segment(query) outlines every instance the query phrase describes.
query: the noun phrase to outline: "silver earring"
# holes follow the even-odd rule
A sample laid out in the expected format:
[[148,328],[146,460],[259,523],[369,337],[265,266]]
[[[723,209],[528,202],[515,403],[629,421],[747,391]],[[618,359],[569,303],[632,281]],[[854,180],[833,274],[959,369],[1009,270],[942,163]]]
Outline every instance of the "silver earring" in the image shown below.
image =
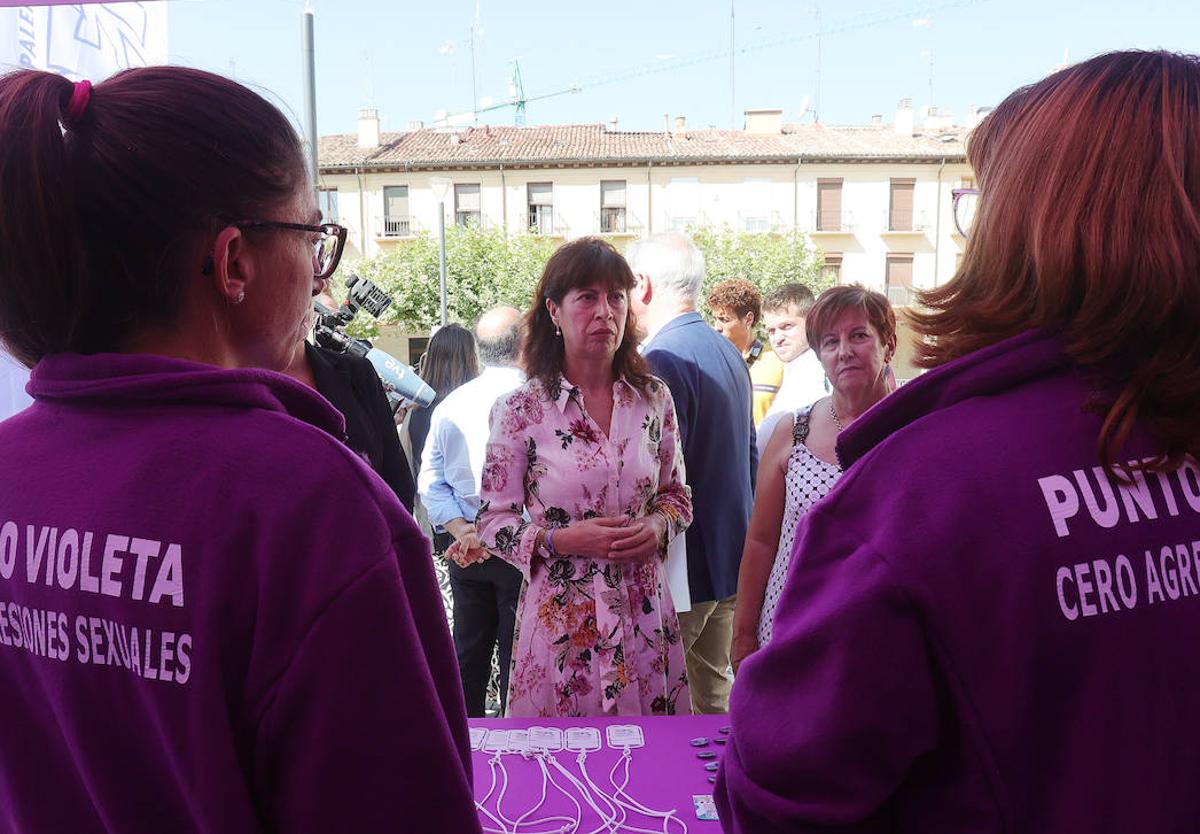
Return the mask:
[[237,294],[233,299],[232,303],[236,305],[241,304],[245,298],[245,294],[244,290],[240,290]]
[[561,332],[560,328],[556,323],[555,330],[555,336],[557,337],[561,337]]

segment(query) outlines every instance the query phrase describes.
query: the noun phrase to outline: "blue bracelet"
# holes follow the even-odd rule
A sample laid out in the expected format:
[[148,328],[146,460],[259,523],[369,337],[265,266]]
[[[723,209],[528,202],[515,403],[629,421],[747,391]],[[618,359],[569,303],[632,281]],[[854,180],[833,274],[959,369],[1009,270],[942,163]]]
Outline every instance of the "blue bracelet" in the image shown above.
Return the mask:
[[547,532],[545,543],[546,548],[550,555],[557,558],[559,555],[553,544],[553,538],[556,528],[549,528]]

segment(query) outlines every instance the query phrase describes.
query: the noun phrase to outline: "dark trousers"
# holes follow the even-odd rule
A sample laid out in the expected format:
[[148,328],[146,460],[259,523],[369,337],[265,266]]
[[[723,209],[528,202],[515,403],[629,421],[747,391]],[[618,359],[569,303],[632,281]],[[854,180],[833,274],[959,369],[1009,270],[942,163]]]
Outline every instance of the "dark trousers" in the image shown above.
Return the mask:
[[450,582],[453,599],[453,638],[464,691],[467,713],[471,717],[484,717],[487,686],[490,678],[492,655],[498,644],[501,710],[502,715],[506,705],[516,610],[522,579],[520,571],[501,559],[495,557],[463,569],[453,562],[449,564]]

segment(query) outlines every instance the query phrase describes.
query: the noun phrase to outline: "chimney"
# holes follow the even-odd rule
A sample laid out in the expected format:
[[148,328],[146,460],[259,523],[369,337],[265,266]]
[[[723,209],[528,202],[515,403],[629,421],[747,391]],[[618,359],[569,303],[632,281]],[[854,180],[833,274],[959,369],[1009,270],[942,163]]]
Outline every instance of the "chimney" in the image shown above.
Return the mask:
[[974,128],[994,109],[990,106],[981,106],[977,107],[972,104],[968,109],[965,125],[969,130]]
[[609,130],[612,132],[618,132],[618,117],[614,115],[611,119],[609,123]]
[[950,108],[938,108],[931,106],[926,109],[922,125],[925,131],[930,132],[936,132],[944,130],[953,126],[953,120]]
[[909,136],[913,136],[914,122],[914,117],[911,98],[904,98],[899,101],[896,113],[894,125],[895,132],[900,135]]
[[675,135],[682,136],[686,134],[686,117],[681,115],[675,117]]
[[776,108],[767,108],[763,109],[749,109],[744,111],[745,119],[745,132],[749,134],[762,135],[778,135],[782,133],[783,115],[783,110]]
[[669,114],[664,114],[664,133],[670,134],[670,118]]
[[420,120],[414,120],[408,122],[408,131],[418,131],[424,129],[424,122]]
[[871,126],[880,126],[883,124],[882,119],[883,118],[882,114],[874,114],[871,118]]
[[378,111],[373,108],[359,110],[358,121],[358,146],[362,148],[377,148],[380,144],[380,125]]

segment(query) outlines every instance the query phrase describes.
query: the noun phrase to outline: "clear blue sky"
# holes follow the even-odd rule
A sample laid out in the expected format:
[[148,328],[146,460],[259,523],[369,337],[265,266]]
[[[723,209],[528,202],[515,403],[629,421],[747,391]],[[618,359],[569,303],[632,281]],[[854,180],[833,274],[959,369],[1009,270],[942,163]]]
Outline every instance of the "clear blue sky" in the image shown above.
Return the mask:
[[[899,98],[911,97],[918,108],[930,102],[930,57],[933,70],[933,101],[961,119],[969,105],[995,104],[1015,88],[1043,76],[1067,54],[1072,61],[1111,49],[1139,47],[1200,51],[1200,4],[1193,0],[998,0],[923,2],[896,0],[734,0],[736,57],[733,111],[739,128],[746,107],[782,107],[787,121],[800,121],[805,98],[827,124],[866,123],[874,113],[890,121]],[[519,56],[527,96],[581,84],[583,91],[529,103],[527,123],[596,123],[619,117],[621,128],[661,130],[664,114],[687,116],[689,126],[730,126],[730,0],[619,0],[547,3],[479,0],[480,30],[475,53],[479,97],[506,98],[511,59]],[[386,130],[403,130],[410,120],[431,121],[435,110],[468,111],[472,99],[470,35],[476,0],[311,0],[316,14],[318,126],[320,133],[354,132],[358,107],[377,106]],[[302,0],[175,0],[169,6],[170,61],[224,73],[272,92],[297,119],[302,112],[301,27]],[[511,108],[480,117],[494,124],[512,124]],[[821,29],[821,84],[817,84],[817,23]]]

